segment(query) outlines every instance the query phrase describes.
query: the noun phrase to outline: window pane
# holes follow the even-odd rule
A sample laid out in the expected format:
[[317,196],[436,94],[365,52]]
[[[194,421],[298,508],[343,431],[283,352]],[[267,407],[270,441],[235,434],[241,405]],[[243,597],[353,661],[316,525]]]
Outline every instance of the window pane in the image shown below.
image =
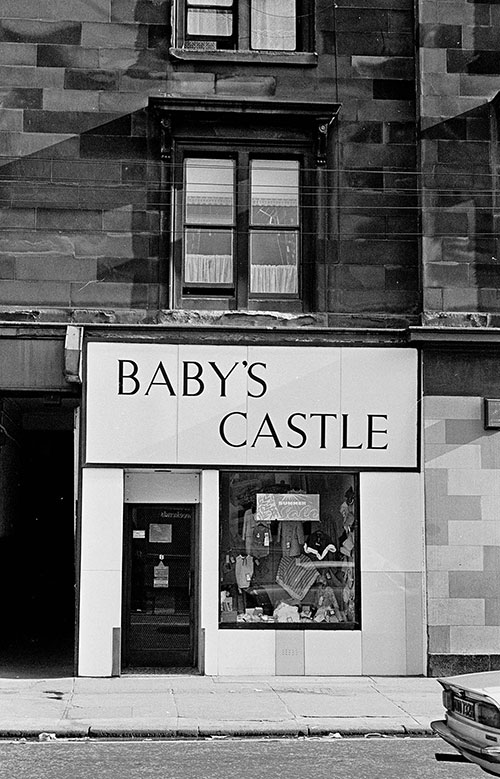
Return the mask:
[[359,622],[357,589],[359,585],[357,483],[353,474],[323,473],[232,472],[221,474],[220,577],[221,581],[220,622],[229,624],[259,623],[260,627],[273,627],[278,623],[299,623],[305,630],[318,624],[329,625],[334,629],[341,624]]
[[192,8],[188,9],[187,28],[187,34],[195,36],[220,37],[230,37],[232,34],[232,11],[218,10],[209,8],[203,9],[202,8],[196,9]]
[[299,162],[292,160],[252,160],[251,165],[251,223],[255,225],[299,225]]
[[186,228],[184,235],[184,283],[195,283],[211,285],[232,283],[233,279],[233,236],[232,231],[203,229],[192,229]]
[[294,231],[250,231],[250,252],[251,286],[250,291],[256,293],[293,294],[298,292],[298,233]]
[[251,0],[251,48],[256,49],[292,51],[296,50],[296,0]]
[[222,159],[208,159],[190,158],[185,160],[185,187],[186,197],[185,222],[190,223],[211,225],[232,224],[234,220],[234,160]]

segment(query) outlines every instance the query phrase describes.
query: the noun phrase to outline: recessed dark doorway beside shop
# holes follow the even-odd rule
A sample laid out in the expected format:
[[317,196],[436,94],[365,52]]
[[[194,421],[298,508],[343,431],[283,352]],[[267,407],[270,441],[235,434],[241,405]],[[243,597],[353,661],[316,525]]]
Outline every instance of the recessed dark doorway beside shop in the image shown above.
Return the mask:
[[3,626],[0,635],[0,676],[60,676],[73,675],[75,630],[74,435],[74,402],[64,403],[58,398],[14,398],[0,399],[2,414],[0,461],[0,604]]

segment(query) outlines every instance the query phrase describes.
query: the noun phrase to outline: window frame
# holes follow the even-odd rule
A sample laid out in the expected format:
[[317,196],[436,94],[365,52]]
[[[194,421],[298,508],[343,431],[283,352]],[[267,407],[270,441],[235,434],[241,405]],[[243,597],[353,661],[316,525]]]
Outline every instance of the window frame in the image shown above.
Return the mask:
[[[295,0],[295,30],[296,42],[295,49],[265,49],[251,48],[251,0],[233,0],[233,33],[229,40],[230,46],[217,46],[218,43],[223,43],[228,39],[224,36],[194,35],[187,32],[188,12],[187,0],[177,0],[175,25],[176,29],[176,46],[171,52],[176,54],[179,49],[186,53],[196,55],[228,55],[240,53],[255,55],[268,53],[273,57],[298,57],[314,52],[314,3],[310,0]],[[214,41],[215,47],[203,46]]]
[[[299,144],[292,146],[279,143],[272,145],[272,152],[269,144],[241,142],[235,141],[231,144],[203,143],[181,141],[176,145],[174,164],[175,190],[178,194],[174,205],[175,215],[174,269],[179,300],[226,300],[231,308],[243,309],[253,305],[282,302],[285,308],[289,305],[297,308],[308,293],[307,281],[303,272],[303,257],[314,256],[313,235],[309,222],[313,205],[308,202],[306,191],[311,191],[310,173],[313,159],[312,151]],[[256,293],[250,291],[250,232],[252,228],[250,214],[250,163],[252,159],[298,160],[299,164],[299,203],[297,291],[292,293]],[[184,259],[185,197],[183,176],[185,159],[190,157],[231,159],[235,160],[235,230],[233,264],[233,283],[229,285],[218,284],[213,286],[197,283],[184,283]]]
[[[334,568],[351,568],[354,579],[354,596],[351,604],[354,609],[354,618],[346,621],[300,621],[288,622],[223,620],[224,608],[219,597],[219,609],[218,630],[284,630],[315,631],[319,630],[336,631],[358,631],[362,628],[361,575],[361,530],[362,518],[360,508],[360,485],[359,472],[317,469],[293,468],[276,471],[276,469],[262,467],[256,468],[243,468],[225,468],[220,470],[219,501],[220,506],[219,527],[219,580],[221,593],[226,589],[223,573],[228,556],[234,568],[235,554],[248,554],[245,539],[241,539],[242,548],[238,550],[226,546],[228,530],[229,515],[225,516],[226,506],[236,508],[236,503],[230,500],[230,481],[235,475],[246,477],[250,485],[268,477],[274,477],[274,485],[253,490],[261,493],[304,492],[293,488],[283,490],[278,481],[299,479],[307,484],[312,480],[319,477],[330,481],[329,488],[337,480],[338,487],[343,482],[343,487],[338,490],[339,500],[346,501],[347,492],[351,491],[354,521],[350,526],[353,535],[352,560],[350,564],[341,561],[335,562],[343,549],[337,549],[335,560],[330,560],[329,554],[324,562],[317,563],[320,572]],[[270,528],[272,536],[270,547],[275,555],[280,556],[279,542],[273,533],[273,521]],[[249,494],[247,500],[239,502],[238,527],[240,527],[244,509],[249,507]],[[310,524],[309,533],[317,529],[317,523],[307,523],[303,525],[304,530]],[[320,515],[324,509],[320,495]],[[345,487],[350,481],[350,487],[344,492]],[[308,596],[299,600],[309,601]],[[336,539],[332,536],[331,540],[336,544]],[[246,488],[243,483],[242,488],[244,493]],[[337,595],[337,603],[342,608]],[[319,529],[325,528],[322,523]],[[257,564],[253,570],[259,569]],[[292,598],[295,602],[300,599]],[[313,588],[308,592],[312,594]],[[329,534],[329,528],[325,531]]]
[[[213,42],[215,45],[214,50],[233,50],[238,47],[238,0],[232,0],[232,5],[225,7],[231,12],[232,32],[230,36],[219,35],[193,34],[188,33],[188,28],[189,12],[190,8],[210,9],[224,6],[216,6],[216,0],[213,0],[213,5],[207,3],[198,5],[192,0],[193,5],[189,6],[189,0],[180,0],[182,5],[183,20],[183,34],[184,44],[195,43],[201,44],[200,49],[204,50],[203,43]],[[224,46],[218,46],[217,44],[227,43],[232,45]],[[210,48],[205,49],[210,51]]]
[[160,213],[160,235],[161,277],[166,307],[171,309],[230,310],[249,308],[254,311],[269,311],[269,299],[249,299],[245,292],[238,297],[182,297],[179,279],[180,238],[179,205],[182,194],[182,177],[179,165],[179,149],[183,147],[202,152],[211,147],[226,154],[234,145],[252,149],[265,147],[264,157],[268,156],[271,147],[285,158],[296,150],[304,156],[304,177],[302,187],[304,207],[302,261],[301,267],[302,289],[301,300],[273,299],[273,310],[278,313],[299,314],[314,310],[324,310],[324,291],[315,279],[317,273],[320,279],[327,261],[328,238],[335,224],[327,217],[333,184],[325,166],[332,151],[329,140],[341,107],[339,103],[214,97],[201,101],[196,96],[150,98],[151,140],[156,148],[160,164],[157,199]]

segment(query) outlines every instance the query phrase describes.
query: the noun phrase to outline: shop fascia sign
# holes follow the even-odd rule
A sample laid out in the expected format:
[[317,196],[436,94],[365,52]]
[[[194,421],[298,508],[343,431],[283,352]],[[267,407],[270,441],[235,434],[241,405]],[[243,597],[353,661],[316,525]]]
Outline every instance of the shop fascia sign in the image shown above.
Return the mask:
[[248,465],[416,468],[417,414],[417,354],[415,349],[379,347],[223,346],[90,342],[86,349],[86,462],[91,463],[174,465]]

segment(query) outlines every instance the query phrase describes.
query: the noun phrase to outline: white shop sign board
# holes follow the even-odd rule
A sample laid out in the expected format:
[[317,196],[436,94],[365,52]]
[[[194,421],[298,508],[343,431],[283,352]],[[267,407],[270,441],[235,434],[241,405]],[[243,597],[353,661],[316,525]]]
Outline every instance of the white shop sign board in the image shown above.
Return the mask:
[[91,464],[266,466],[413,468],[417,467],[417,353],[416,349],[376,347],[222,346],[89,342],[86,355],[86,463]]

